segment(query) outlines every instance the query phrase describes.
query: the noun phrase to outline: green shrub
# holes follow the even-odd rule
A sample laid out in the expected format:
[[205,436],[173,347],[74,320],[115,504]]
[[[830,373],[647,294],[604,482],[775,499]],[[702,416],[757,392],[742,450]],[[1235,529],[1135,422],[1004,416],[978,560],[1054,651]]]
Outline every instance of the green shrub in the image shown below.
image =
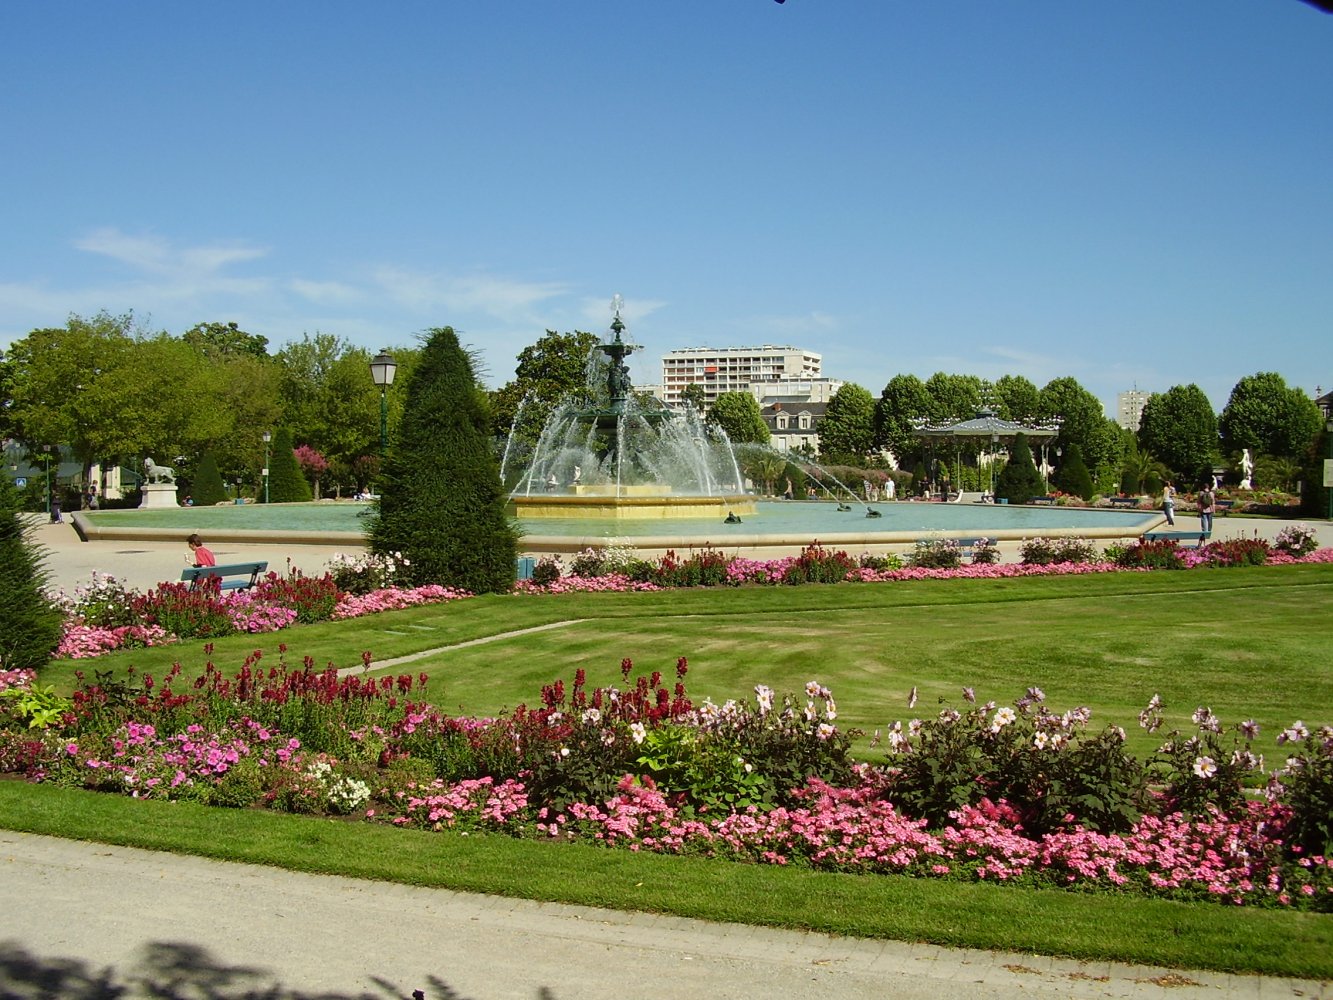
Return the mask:
[[902,568],[903,560],[898,556],[893,554],[879,555],[863,553],[858,561],[859,568],[881,572],[886,572]]
[[730,561],[726,555],[708,547],[691,552],[688,558],[681,560],[673,550],[669,550],[661,558],[653,575],[653,582],[664,587],[719,586],[727,583],[727,568]]
[[1274,772],[1270,794],[1278,797],[1292,811],[1285,825],[1289,845],[1307,856],[1333,856],[1333,727],[1325,726],[1312,735],[1300,721],[1278,735],[1279,744],[1289,747],[1285,766]]
[[981,538],[972,545],[972,564],[977,565],[995,565],[999,560],[1000,554],[995,542],[991,539]]
[[788,565],[783,573],[782,582],[786,584],[821,583],[836,583],[846,580],[848,573],[855,568],[856,564],[846,552],[839,550],[830,551],[815,543],[803,549],[799,556]]
[[1174,539],[1165,539],[1150,541],[1139,539],[1135,544],[1117,552],[1116,564],[1125,568],[1182,569],[1185,565],[1183,554]]
[[1081,450],[1077,444],[1071,444],[1064,455],[1061,467],[1056,477],[1056,483],[1063,492],[1080,497],[1086,501],[1091,501],[1094,494],[1092,479],[1082,457]]
[[43,590],[47,577],[40,548],[29,536],[27,523],[20,514],[19,499],[7,477],[0,477],[0,595],[0,670],[37,669],[45,665],[60,641],[62,630],[62,616],[45,598]]
[[191,498],[196,506],[209,506],[224,502],[228,499],[225,487],[214,456],[212,452],[205,452],[199,462],[191,488]]
[[1284,527],[1279,533],[1274,543],[1274,549],[1293,557],[1299,557],[1315,551],[1318,545],[1316,536],[1311,528],[1303,523]]
[[268,498],[271,503],[292,502],[309,502],[313,494],[294,452],[292,432],[289,428],[280,427],[274,435],[269,469]]
[[[1252,741],[1258,734],[1258,726],[1251,720],[1229,729],[1206,707],[1200,706],[1191,717],[1198,730],[1186,736],[1175,730],[1167,736],[1149,763],[1150,776],[1162,789],[1165,812],[1177,811],[1203,816],[1212,806],[1224,812],[1236,812],[1245,802],[1244,788],[1248,779],[1262,769],[1262,759],[1253,752]],[[1155,694],[1139,717],[1140,725],[1149,732],[1156,732],[1161,723],[1161,700]]]
[[949,569],[961,566],[962,560],[962,551],[957,541],[950,539],[922,539],[917,542],[914,549],[907,557],[910,566],[922,568]]
[[1213,567],[1225,567],[1255,565],[1265,564],[1270,550],[1265,540],[1254,538],[1236,538],[1207,544],[1198,550],[1197,557],[1200,562]]
[[1098,555],[1095,545],[1088,540],[1069,537],[1059,537],[1051,538],[1040,537],[1024,540],[1020,547],[1021,561],[1027,565],[1045,565],[1074,563],[1078,564],[1096,562]]
[[1125,751],[1123,731],[1113,726],[1088,736],[1085,731],[1091,712],[1080,707],[1058,715],[1046,709],[1041,689],[1032,688],[1010,708],[986,704],[960,711],[946,707],[934,719],[914,720],[905,728],[897,721],[889,731],[888,783],[885,794],[904,812],[937,828],[949,824],[951,812],[987,801],[992,809],[1007,810],[1030,836],[1081,825],[1107,833],[1131,829],[1148,802],[1145,769]]
[[1020,431],[1015,437],[1007,462],[997,478],[994,491],[996,499],[1004,499],[1013,504],[1026,503],[1031,497],[1045,494],[1045,485],[1033,461],[1026,435]]
[[500,478],[498,459],[492,446],[492,420],[486,393],[480,388],[473,364],[451,327],[432,330],[406,386],[402,418],[393,437],[382,473],[381,497],[370,535],[370,551],[402,554],[408,562],[403,581],[410,586],[437,584],[459,588],[478,594],[510,591],[514,585],[518,535],[505,510],[507,495]]
[[533,585],[545,588],[559,581],[562,575],[562,568],[559,558],[555,556],[544,556],[535,564],[531,578]]

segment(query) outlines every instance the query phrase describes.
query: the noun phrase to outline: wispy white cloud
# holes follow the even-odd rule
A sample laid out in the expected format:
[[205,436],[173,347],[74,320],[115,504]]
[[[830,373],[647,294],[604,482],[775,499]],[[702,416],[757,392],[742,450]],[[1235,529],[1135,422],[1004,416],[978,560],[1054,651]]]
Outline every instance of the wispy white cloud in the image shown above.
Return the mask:
[[555,282],[531,282],[484,274],[460,276],[439,272],[416,271],[391,265],[382,265],[372,272],[372,283],[400,306],[418,312],[443,309],[453,313],[484,316],[507,323],[540,322],[540,314],[536,307],[566,294],[568,286]]
[[320,281],[300,279],[292,279],[286,284],[296,295],[308,301],[325,305],[356,302],[365,299],[364,291],[352,285],[338,281]]
[[208,245],[177,247],[164,237],[149,235],[130,235],[112,226],[95,230],[75,240],[74,244],[77,249],[107,257],[146,273],[196,282],[217,275],[229,265],[265,257],[268,250],[239,243],[223,243]]

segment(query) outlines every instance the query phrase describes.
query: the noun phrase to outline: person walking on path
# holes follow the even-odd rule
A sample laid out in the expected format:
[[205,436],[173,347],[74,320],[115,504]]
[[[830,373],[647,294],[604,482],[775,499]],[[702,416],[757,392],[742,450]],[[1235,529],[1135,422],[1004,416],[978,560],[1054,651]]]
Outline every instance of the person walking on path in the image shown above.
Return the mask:
[[1214,495],[1212,490],[1205,484],[1196,495],[1197,511],[1200,521],[1201,534],[1205,536],[1211,535],[1213,525]]
[[196,533],[190,535],[186,540],[191,552],[185,557],[195,568],[216,566],[216,559],[214,553],[205,546],[200,536]]
[[49,504],[49,519],[50,523],[63,523],[61,502],[62,504],[62,499],[58,487],[51,492]]
[[1167,481],[1163,486],[1162,501],[1162,509],[1167,519],[1169,525],[1174,526],[1175,491],[1171,482]]

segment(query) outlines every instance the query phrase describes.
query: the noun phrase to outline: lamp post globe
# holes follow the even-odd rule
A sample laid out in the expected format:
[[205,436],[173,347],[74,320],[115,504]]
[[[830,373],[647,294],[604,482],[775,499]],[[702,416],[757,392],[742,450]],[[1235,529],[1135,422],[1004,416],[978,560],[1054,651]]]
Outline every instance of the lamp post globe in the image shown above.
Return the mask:
[[397,365],[393,357],[386,350],[382,351],[372,359],[369,366],[373,383],[379,386],[381,390],[380,453],[381,466],[387,449],[387,387],[393,383]]

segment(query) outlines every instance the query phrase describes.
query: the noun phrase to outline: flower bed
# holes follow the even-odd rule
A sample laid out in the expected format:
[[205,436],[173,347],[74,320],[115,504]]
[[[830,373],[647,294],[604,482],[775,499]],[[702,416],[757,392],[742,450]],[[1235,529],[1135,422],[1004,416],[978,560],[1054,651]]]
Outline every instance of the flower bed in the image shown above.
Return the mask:
[[[623,686],[588,690],[582,673],[543,688],[539,704],[490,719],[448,717],[416,697],[426,677],[339,677],[336,670],[265,663],[256,652],[230,677],[212,666],[191,681],[176,666],[164,677],[85,680],[69,700],[32,687],[29,678],[8,678],[0,697],[0,769],[41,781],[135,796],[363,818],[372,822],[437,831],[491,831],[508,835],[874,875],[882,873],[1142,894],[1175,899],[1333,911],[1333,726],[1314,731],[1299,721],[1277,736],[1286,759],[1257,798],[1247,788],[1263,770],[1252,721],[1228,727],[1205,707],[1194,712],[1195,732],[1170,734],[1147,762],[1127,756],[1119,727],[1092,730],[1087,708],[1052,711],[1036,687],[1007,706],[979,702],[968,688],[959,707],[893,725],[883,737],[887,752],[879,763],[854,763],[831,691],[812,680],[801,694],[782,696],[759,684],[751,701],[694,704],[686,694],[686,661],[678,661],[674,682],[622,663]],[[1150,732],[1160,727],[1161,705],[1155,697],[1138,720]]]

